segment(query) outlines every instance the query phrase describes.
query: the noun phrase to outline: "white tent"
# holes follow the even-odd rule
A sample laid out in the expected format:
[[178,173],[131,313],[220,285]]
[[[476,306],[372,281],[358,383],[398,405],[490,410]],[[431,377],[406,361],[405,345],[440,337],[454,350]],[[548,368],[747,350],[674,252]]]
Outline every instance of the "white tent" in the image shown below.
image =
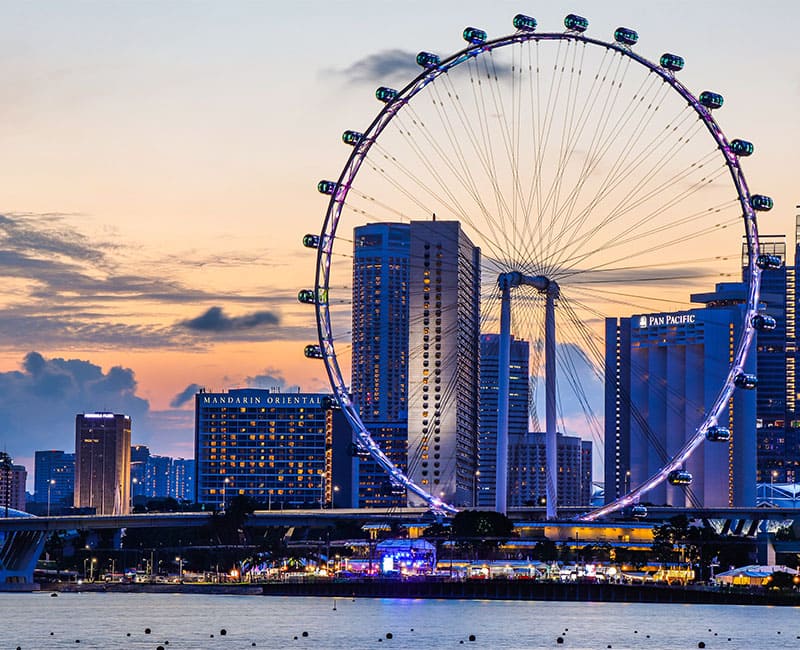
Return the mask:
[[768,584],[774,572],[778,572],[787,573],[796,576],[800,573],[796,570],[786,566],[780,565],[750,565],[734,569],[716,575],[715,580],[721,583],[731,585],[760,586]]

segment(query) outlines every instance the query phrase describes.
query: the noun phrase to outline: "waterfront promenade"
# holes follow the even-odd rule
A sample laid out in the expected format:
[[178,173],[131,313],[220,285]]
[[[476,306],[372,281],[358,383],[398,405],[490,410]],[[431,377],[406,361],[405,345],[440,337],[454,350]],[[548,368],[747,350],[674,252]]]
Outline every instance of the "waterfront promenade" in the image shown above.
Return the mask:
[[503,600],[585,602],[759,605],[800,607],[800,594],[760,589],[725,589],[700,586],[633,585],[629,584],[533,581],[529,580],[387,580],[383,579],[338,581],[316,579],[300,581],[271,581],[260,583],[225,584],[175,583],[55,583],[42,586],[42,590],[70,593],[80,592],[103,593],[163,593],[238,595],[259,595],[293,597],[328,597],[334,599],[379,598],[445,599],[452,600]]

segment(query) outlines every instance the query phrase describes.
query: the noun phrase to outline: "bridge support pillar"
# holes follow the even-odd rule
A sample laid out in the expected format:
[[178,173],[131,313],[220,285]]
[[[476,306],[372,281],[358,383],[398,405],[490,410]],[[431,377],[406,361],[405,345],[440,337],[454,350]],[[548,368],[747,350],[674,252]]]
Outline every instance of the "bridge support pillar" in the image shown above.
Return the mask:
[[33,576],[36,564],[44,548],[47,533],[43,531],[26,531],[8,531],[0,534],[0,591],[31,590],[35,588]]

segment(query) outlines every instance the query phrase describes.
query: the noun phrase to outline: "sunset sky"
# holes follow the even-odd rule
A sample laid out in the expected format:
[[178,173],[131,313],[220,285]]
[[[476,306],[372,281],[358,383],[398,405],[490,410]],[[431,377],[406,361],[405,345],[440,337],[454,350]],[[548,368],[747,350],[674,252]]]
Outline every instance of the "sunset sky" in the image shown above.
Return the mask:
[[800,159],[800,46],[796,37],[800,4],[775,0],[574,1],[568,4],[473,0],[384,2],[380,0],[219,1],[64,1],[0,2],[0,85],[5,93],[0,108],[0,219],[2,292],[0,319],[0,446],[32,474],[34,449],[74,449],[74,414],[94,410],[124,412],[133,417],[133,441],[164,455],[193,457],[193,395],[198,387],[215,390],[247,386],[326,390],[323,364],[304,359],[302,346],[316,339],[313,310],[296,302],[297,289],[313,285],[314,255],[300,244],[304,232],[319,232],[327,201],[314,188],[319,179],[337,177],[348,152],[339,139],[344,128],[363,129],[380,108],[373,95],[376,85],[399,85],[417,73],[413,58],[420,49],[448,53],[462,48],[461,29],[472,24],[495,36],[511,32],[514,13],[536,15],[542,31],[562,31],[563,16],[572,11],[590,18],[590,35],[609,40],[619,24],[639,30],[638,52],[652,60],[669,50],[687,59],[680,79],[696,93],[709,88],[725,96],[725,105],[715,116],[727,135],[754,141],[757,151],[744,167],[751,190],[773,196],[776,208],[761,220],[762,233],[793,235]]

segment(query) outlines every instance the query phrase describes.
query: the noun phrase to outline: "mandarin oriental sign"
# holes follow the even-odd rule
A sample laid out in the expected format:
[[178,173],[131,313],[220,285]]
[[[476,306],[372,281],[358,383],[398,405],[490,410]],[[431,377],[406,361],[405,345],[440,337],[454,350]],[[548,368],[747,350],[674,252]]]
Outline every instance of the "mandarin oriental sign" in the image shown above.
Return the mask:
[[251,405],[255,406],[259,405],[268,406],[322,406],[323,395],[283,394],[276,394],[253,395],[209,394],[200,394],[201,404],[208,405],[241,406]]
[[643,315],[638,318],[638,326],[640,329],[661,326],[692,324],[696,323],[696,314],[690,312],[688,313],[666,314],[661,314]]

